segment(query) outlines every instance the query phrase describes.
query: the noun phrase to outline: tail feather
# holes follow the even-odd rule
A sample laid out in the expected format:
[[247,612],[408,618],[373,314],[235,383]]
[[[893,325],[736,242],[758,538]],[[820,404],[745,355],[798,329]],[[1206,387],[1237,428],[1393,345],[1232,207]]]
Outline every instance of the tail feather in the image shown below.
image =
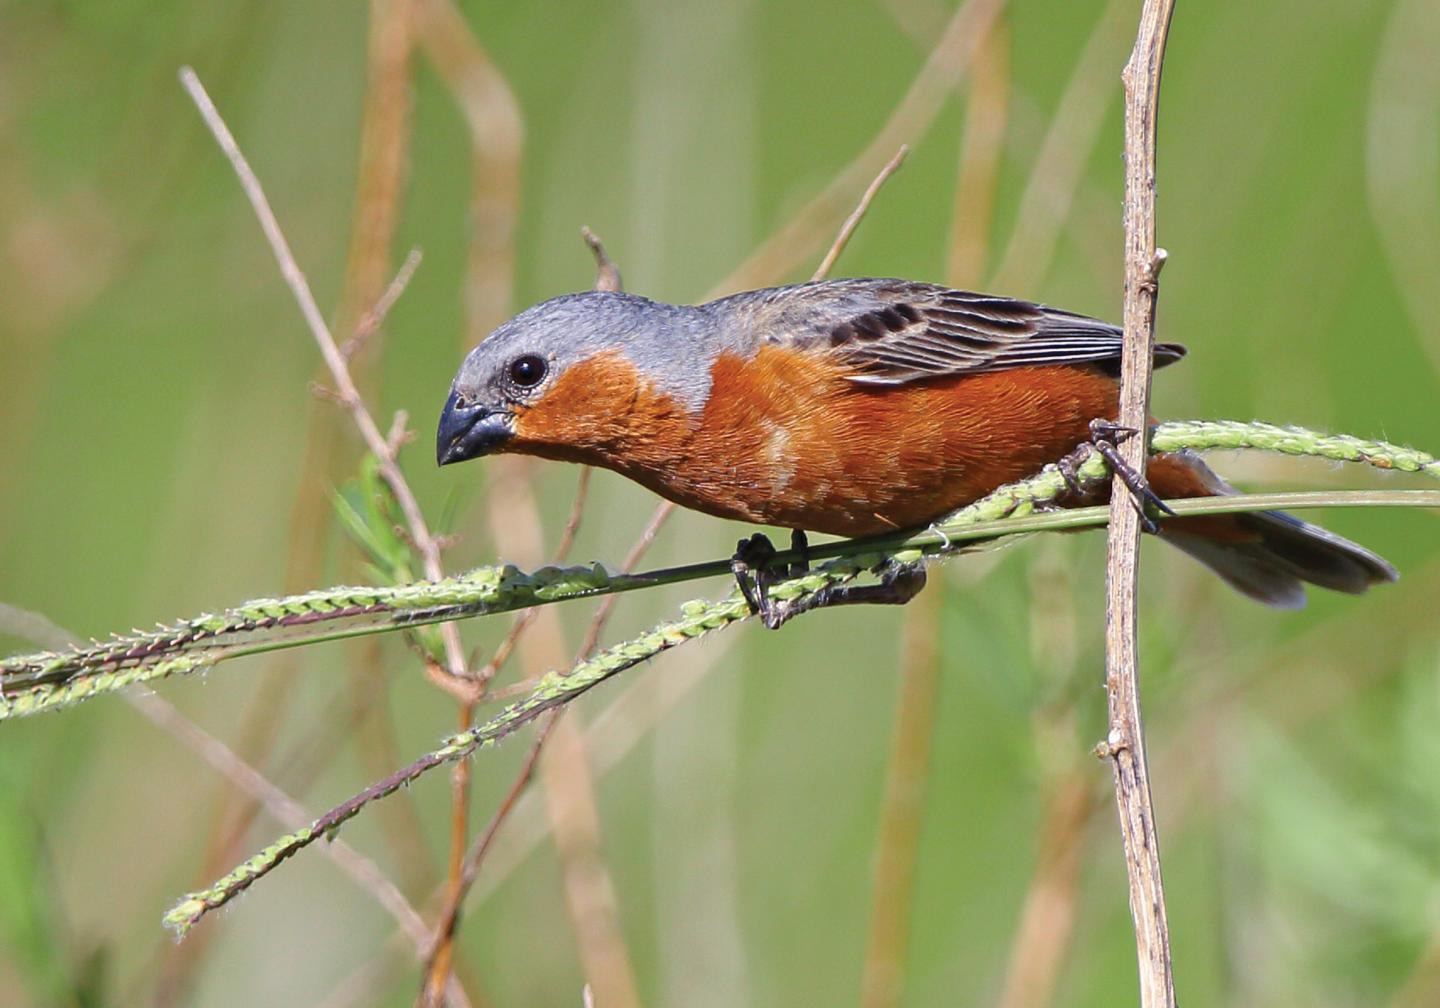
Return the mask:
[[[1342,537],[1281,511],[1269,511],[1229,516],[1170,520],[1161,525],[1160,536],[1201,562],[1240,592],[1265,604],[1281,608],[1299,608],[1305,604],[1304,583],[1350,594],[1363,594],[1371,585],[1396,581],[1398,571],[1380,556]],[[1229,495],[1237,492],[1194,456],[1176,454],[1157,457],[1151,479],[1161,496]]]

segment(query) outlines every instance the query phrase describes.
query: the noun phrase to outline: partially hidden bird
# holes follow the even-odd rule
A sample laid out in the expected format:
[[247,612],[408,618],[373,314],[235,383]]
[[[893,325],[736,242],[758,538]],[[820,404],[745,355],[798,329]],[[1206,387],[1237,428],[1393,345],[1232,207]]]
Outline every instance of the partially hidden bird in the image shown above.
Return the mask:
[[[1116,417],[1122,331],[1103,321],[1028,301],[897,279],[860,278],[819,281],[740,293],[699,305],[674,305],[620,292],[591,291],[547,299],[500,326],[468,354],[455,377],[437,427],[437,461],[441,466],[501,451],[598,466],[618,472],[677,504],[716,516],[790,528],[803,548],[805,530],[850,537],[917,529],[1092,442],[1092,422]],[[1365,548],[1282,511],[1162,519],[1154,530],[1249,597],[1279,608],[1304,605],[1303,582],[1355,595],[1398,576],[1392,565]],[[1148,487],[1165,499],[1223,495],[1236,491],[1190,453],[1164,453],[1147,464]],[[905,601],[924,581],[913,570],[896,590],[826,601]],[[1186,354],[1178,343],[1158,343],[1154,350],[1156,367],[1174,363]],[[1107,499],[1109,480],[1092,491],[1072,493],[1072,504]]]

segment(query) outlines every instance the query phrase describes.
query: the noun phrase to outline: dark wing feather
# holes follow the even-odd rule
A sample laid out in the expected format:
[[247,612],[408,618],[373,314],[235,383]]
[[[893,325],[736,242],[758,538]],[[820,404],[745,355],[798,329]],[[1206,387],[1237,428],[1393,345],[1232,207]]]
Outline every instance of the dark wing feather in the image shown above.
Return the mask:
[[[1094,362],[1117,370],[1122,347],[1122,332],[1118,327],[1088,317],[1021,300],[899,280],[860,279],[816,282],[762,292],[760,302],[749,305],[768,341],[816,349],[827,348],[854,368],[853,381],[873,385],[896,385],[942,376],[993,371],[1026,366]],[[1184,347],[1169,343],[1155,345],[1156,367],[1183,357]]]

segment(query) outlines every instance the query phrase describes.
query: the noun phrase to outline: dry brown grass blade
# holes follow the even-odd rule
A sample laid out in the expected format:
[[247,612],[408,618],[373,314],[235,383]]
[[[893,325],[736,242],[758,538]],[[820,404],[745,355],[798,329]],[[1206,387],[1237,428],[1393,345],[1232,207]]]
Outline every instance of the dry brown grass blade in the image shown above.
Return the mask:
[[872,905],[859,1002],[865,1008],[890,1008],[901,1003],[917,854],[927,788],[939,686],[938,622],[946,585],[938,578],[907,606],[899,681],[900,690],[881,807],[872,888]]
[[975,56],[965,110],[965,126],[961,141],[955,198],[947,247],[946,282],[964,289],[979,284],[988,259],[996,185],[1004,148],[1010,97],[1010,31],[1005,21],[999,19]]
[[820,249],[834,228],[834,222],[902,145],[913,140],[929,126],[968,67],[980,40],[986,36],[1007,0],[966,0],[955,13],[902,99],[868,145],[829,184],[711,291],[715,295],[753,288],[789,275],[802,261]]
[[1054,781],[1045,796],[1040,829],[1040,853],[1021,908],[999,1008],[1041,1008],[1052,1003],[1061,967],[1075,933],[1081,860],[1085,830],[1093,813],[1100,807],[1090,774],[1078,770]]
[[[590,761],[584,750],[585,740],[573,710],[560,711],[539,761],[539,770],[561,867],[564,892],[584,976],[599,1004],[631,1008],[640,1005],[637,981],[620,924],[619,902],[612,876],[603,855],[600,822]],[[550,639],[536,636],[526,643],[535,645],[525,664],[534,673],[562,666],[566,656],[541,642]]]
[[[934,721],[938,703],[941,660],[934,643],[939,639],[940,616],[948,594],[946,582],[938,578],[905,609],[896,713],[880,811],[871,892],[871,910],[861,983],[861,1004],[868,1008],[886,1008],[902,1003],[915,872],[934,738]],[[963,287],[975,283],[988,237],[1009,92],[1008,30],[998,20],[975,54],[951,237],[949,280]]]
[[[445,83],[465,119],[471,142],[471,172],[469,222],[469,257],[465,287],[467,328],[461,342],[468,350],[507,315],[514,277],[514,244],[520,195],[520,170],[524,141],[523,118],[508,84],[452,0],[415,0],[415,31],[421,49]],[[469,819],[469,761],[457,764],[452,771],[451,835],[447,889],[452,895],[460,891]],[[421,992],[421,1001],[437,1001],[453,957],[453,930],[438,931]],[[459,699],[459,730],[467,729],[489,679],[481,676],[473,693]],[[516,639],[526,625],[515,627]]]
[[[384,294],[392,272],[392,252],[401,212],[401,196],[409,153],[411,93],[410,68],[413,46],[412,0],[376,0],[371,5],[366,92],[363,105],[358,179],[346,267],[335,330],[348,335],[347,356],[352,358],[362,346],[373,359],[375,326],[365,324],[368,316],[388,310]],[[352,365],[352,372],[367,377],[374,368]],[[363,379],[359,387],[370,393]]]
[[468,231],[470,246],[465,288],[467,329],[463,341],[465,350],[474,345],[507,315],[514,281],[514,244],[520,197],[520,168],[524,142],[523,118],[509,85],[478,40],[453,0],[415,0],[416,33],[421,49],[445,83],[465,119],[471,142],[471,196]]
[[[601,1004],[638,1005],[637,984],[619,924],[619,911],[615,888],[601,852],[599,814],[593,788],[593,774],[572,714],[562,712],[546,724],[531,751],[538,754],[538,765],[527,759],[522,778],[532,766],[539,771],[561,864],[563,886],[582,968]],[[502,522],[510,549],[537,555],[542,534],[537,505],[527,479],[510,471],[491,491],[491,523]],[[550,669],[566,667],[568,657],[558,611],[549,606],[539,610],[529,632],[519,639],[518,648],[526,678],[536,677]],[[458,908],[464,887],[452,893],[447,905]]]
[[1113,66],[1123,52],[1132,4],[1124,0],[1110,0],[1088,37],[1032,161],[1033,166],[1018,205],[1014,226],[991,280],[994,290],[1028,292],[1044,281],[1044,274],[1054,259],[1058,239],[1070,215],[1113,98]]

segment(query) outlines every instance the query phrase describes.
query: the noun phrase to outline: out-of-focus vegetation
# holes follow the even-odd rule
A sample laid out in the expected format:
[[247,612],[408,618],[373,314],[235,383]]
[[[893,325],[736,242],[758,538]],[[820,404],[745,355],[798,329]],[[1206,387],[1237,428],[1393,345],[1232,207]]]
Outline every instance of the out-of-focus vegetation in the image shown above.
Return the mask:
[[[0,597],[84,636],[194,613],[250,597],[364,577],[364,559],[331,516],[329,491],[360,471],[358,441],[333,407],[310,393],[318,359],[231,174],[174,80],[182,62],[197,67],[248,153],[323,304],[350,326],[366,268],[385,281],[411,245],[425,261],[359,368],[382,418],[406,409],[420,436],[404,465],[431,519],[461,535],[446,563],[540,562],[564,526],[578,472],[561,464],[433,466],[427,439],[461,352],[505,312],[592,282],[580,224],[603,235],[631,290],[672,301],[702,298],[867,147],[915,80],[953,12],[935,1],[462,5],[461,17],[512,88],[526,131],[513,245],[491,249],[482,278],[515,276],[503,306],[475,297],[466,262],[494,216],[467,217],[473,192],[505,190],[472,146],[445,59],[476,59],[457,30],[415,30],[396,233],[382,256],[352,243],[352,230],[386,197],[357,190],[371,20],[398,16],[375,4],[7,3],[0,18]],[[906,1004],[1115,1005],[1132,997],[1134,955],[1107,770],[1087,753],[1101,733],[1101,536],[1043,537],[947,564],[943,593],[918,610],[816,613],[772,635],[749,625],[637,669],[578,704],[601,845],[583,863],[609,875],[620,940],[601,943],[649,1004],[848,1004],[885,1004],[875,948],[897,958]],[[1388,511],[1326,514],[1324,522],[1395,560],[1403,581],[1360,600],[1316,594],[1304,613],[1274,613],[1245,602],[1182,557],[1148,545],[1143,573],[1144,687],[1179,990],[1186,1004],[1421,1005],[1440,1002],[1440,525],[1431,514]],[[1440,447],[1440,178],[1435,157],[1440,126],[1440,11],[1431,0],[1241,3],[1181,4],[1171,37],[1160,122],[1159,241],[1170,250],[1158,325],[1192,355],[1157,378],[1154,410],[1165,417],[1257,417]],[[120,699],[0,727],[0,1000],[7,1004],[410,1004],[418,983],[412,951],[382,909],[316,850],[287,865],[177,948],[157,923],[170,901],[282,830],[263,814],[246,821],[231,785]],[[1115,317],[1120,297],[1120,70],[1133,34],[1134,3],[1014,1],[982,47],[977,70],[902,133],[911,157],[881,194],[837,272],[952,280]],[[457,715],[401,641],[387,638],[244,660],[203,680],[166,682],[163,695],[317,812],[432,745]],[[550,814],[589,806],[571,739],[507,826],[461,918],[457,973],[477,1005],[578,1004],[587,974],[572,921],[577,865],[548,839]],[[890,924],[871,915],[884,782],[893,742],[906,622],[912,706],[934,714],[928,774],[915,771],[913,895]],[[425,913],[447,859],[450,791],[437,773],[344,829]],[[598,473],[572,557],[619,563],[652,504],[642,489]],[[1250,456],[1216,462],[1242,486],[1376,485],[1373,473]],[[745,528],[678,514],[646,560],[654,565],[724,555]],[[523,736],[473,764],[475,829],[487,820],[525,757]],[[759,283],[805,277],[873,169],[864,169],[824,219],[817,245]],[[661,591],[623,599],[607,640],[664,617],[683,596]],[[573,652],[594,607],[570,603],[529,656]],[[505,616],[463,626],[466,643],[488,654],[510,625]],[[538,548],[520,478],[531,478],[545,549]],[[917,635],[934,644],[934,695],[928,694]],[[440,18],[448,4],[424,0],[411,16]],[[907,875],[884,857],[887,894]]]

